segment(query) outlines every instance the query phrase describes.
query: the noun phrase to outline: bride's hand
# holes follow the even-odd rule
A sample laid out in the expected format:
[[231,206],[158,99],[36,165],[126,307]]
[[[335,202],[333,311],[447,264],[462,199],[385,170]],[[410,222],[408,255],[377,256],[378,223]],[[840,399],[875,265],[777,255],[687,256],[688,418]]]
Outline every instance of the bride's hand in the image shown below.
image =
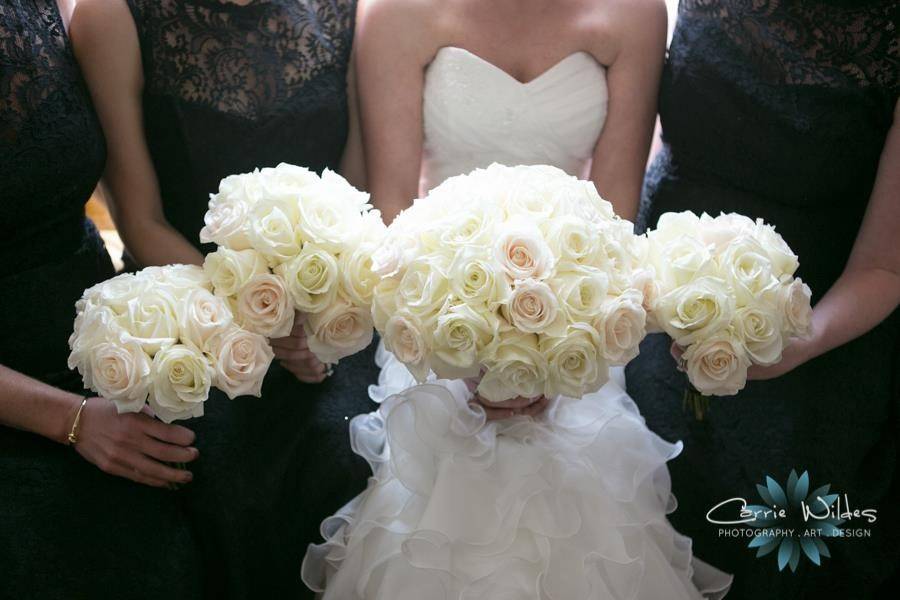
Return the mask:
[[299,380],[306,383],[321,383],[326,377],[326,366],[320,362],[309,348],[304,327],[305,315],[297,311],[292,331],[289,336],[269,340],[275,356],[283,366]]
[[522,416],[535,417],[543,412],[547,408],[549,401],[544,395],[534,398],[519,397],[500,402],[490,402],[476,394],[470,403],[478,405],[482,407],[488,420],[497,420],[509,418],[516,416]]

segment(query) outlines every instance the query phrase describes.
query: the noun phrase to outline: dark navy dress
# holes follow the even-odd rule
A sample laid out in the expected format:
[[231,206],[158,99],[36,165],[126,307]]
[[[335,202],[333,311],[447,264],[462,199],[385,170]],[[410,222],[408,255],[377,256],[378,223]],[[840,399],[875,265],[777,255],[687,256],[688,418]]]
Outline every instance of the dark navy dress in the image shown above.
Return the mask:
[[[348,131],[348,104],[346,84],[355,17],[354,0],[256,0],[245,6],[221,0],[129,0],[141,47],[145,85],[143,100],[145,130],[168,222],[205,253],[212,249],[200,246],[199,235],[209,196],[223,177],[286,161],[316,170],[338,168]],[[195,479],[183,491],[206,556],[206,596],[218,598],[296,598],[308,593],[300,580],[300,565],[308,544],[320,540],[318,523],[365,488],[369,467],[349,449],[348,419],[374,408],[367,395],[367,385],[378,380],[371,349],[341,361],[330,378],[320,385],[303,384],[276,363],[267,375],[261,398],[228,399],[215,393],[206,404],[206,416],[187,424],[197,432],[201,458],[191,466]]]
[[[106,157],[105,142],[54,0],[1,0],[0,5],[0,364],[67,391],[82,393],[81,377],[67,369],[68,338],[73,326],[75,304],[84,289],[112,275],[114,270],[97,232],[84,216],[84,207],[102,173]],[[200,592],[200,563],[195,541],[176,494],[106,475],[71,448],[33,434],[0,427],[0,598],[91,599],[195,598]]]
[[[800,258],[799,275],[811,286],[816,302],[841,275],[866,209],[900,87],[900,11],[896,2],[858,2],[778,0],[683,0],[663,77],[660,102],[664,147],[649,170],[641,212],[643,225],[652,226],[664,211],[736,212],[774,224]],[[669,465],[679,508],[671,517],[676,529],[692,538],[697,556],[714,557],[717,566],[736,575],[730,598],[873,598],[900,563],[898,516],[898,376],[898,314],[869,333],[774,380],[751,382],[735,397],[715,398],[701,423],[681,408],[686,381],[669,354],[670,340],[664,335],[649,336],[626,372],[628,388],[652,430],[669,440],[684,440],[684,453]],[[808,470],[814,487],[831,483],[832,492],[846,493],[853,508],[878,508],[879,520],[870,526],[856,519],[849,527],[869,527],[872,537],[828,542],[832,557],[817,568],[804,558],[797,572],[778,572],[773,554],[757,560],[746,539],[723,538],[704,516],[714,504],[738,496],[761,505],[755,486],[770,475],[783,485],[792,469]]]

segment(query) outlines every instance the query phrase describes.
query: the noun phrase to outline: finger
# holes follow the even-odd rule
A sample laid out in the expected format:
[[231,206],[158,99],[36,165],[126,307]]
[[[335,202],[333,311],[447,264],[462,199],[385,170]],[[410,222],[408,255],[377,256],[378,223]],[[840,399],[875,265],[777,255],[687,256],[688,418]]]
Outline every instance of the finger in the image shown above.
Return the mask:
[[186,447],[164,443],[146,435],[141,441],[138,449],[144,454],[163,462],[184,463],[190,462],[196,459],[199,455],[199,451],[193,447]]
[[295,328],[299,324],[301,325],[305,323],[307,319],[307,317],[305,313],[299,311],[295,311],[294,324]]
[[315,359],[314,355],[308,350],[297,349],[296,347],[277,347],[273,346],[273,351],[276,357],[281,360],[300,361]]
[[518,410],[517,413],[523,416],[531,417],[535,417],[542,413],[547,407],[550,400],[543,396],[542,398],[525,408]]
[[495,408],[491,406],[487,406],[482,403],[475,401],[468,403],[472,406],[481,408],[484,412],[488,421],[506,419],[515,415],[514,410],[511,409]]
[[188,446],[193,443],[196,437],[193,431],[185,427],[177,425],[167,424],[157,420],[148,418],[142,420],[143,429],[146,434],[161,441],[171,444],[176,444],[180,446]]
[[299,380],[305,383],[320,383],[326,379],[325,371],[313,371],[311,372],[305,369],[296,367],[289,364],[282,365]]
[[305,338],[303,338],[288,336],[289,337],[277,338],[270,340],[270,345],[275,348],[281,348],[289,350],[304,350],[308,349],[308,345],[306,342]]
[[146,476],[136,469],[121,465],[114,465],[106,472],[112,475],[128,479],[137,483],[153,487],[164,488],[169,487],[169,483],[162,480]]
[[175,468],[156,461],[144,455],[136,454],[130,457],[131,466],[135,469],[143,476],[171,483],[189,483],[193,478],[193,474],[189,471]]
[[280,360],[280,363],[286,368],[295,374],[300,373],[310,376],[316,376],[324,374],[327,372],[327,367],[322,363],[314,364],[307,359],[305,360]]
[[518,397],[504,401],[494,402],[489,402],[485,400],[480,396],[478,396],[479,402],[485,403],[494,408],[501,408],[518,409],[526,407],[534,403],[538,398],[532,398]]

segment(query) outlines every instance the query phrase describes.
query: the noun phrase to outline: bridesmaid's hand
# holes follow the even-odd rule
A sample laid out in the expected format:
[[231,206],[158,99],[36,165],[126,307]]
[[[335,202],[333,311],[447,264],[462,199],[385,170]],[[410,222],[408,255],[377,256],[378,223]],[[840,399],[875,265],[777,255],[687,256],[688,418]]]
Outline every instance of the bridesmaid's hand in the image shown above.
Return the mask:
[[807,361],[814,356],[820,354],[816,350],[814,341],[805,339],[795,339],[783,352],[781,361],[773,365],[768,366],[752,365],[748,371],[748,380],[766,380],[776,378],[789,372]]
[[306,383],[321,383],[326,377],[326,366],[320,361],[316,357],[309,348],[304,327],[305,315],[297,311],[292,330],[289,336],[270,340],[275,356],[286,370],[292,373],[299,380]]
[[190,445],[195,440],[195,434],[185,427],[163,423],[154,418],[147,407],[140,413],[118,414],[114,404],[102,398],[90,398],[83,409],[75,449],[80,455],[106,473],[154,487],[169,487],[173,484],[186,484],[192,480],[192,473],[163,463],[187,463],[196,459],[200,452]]

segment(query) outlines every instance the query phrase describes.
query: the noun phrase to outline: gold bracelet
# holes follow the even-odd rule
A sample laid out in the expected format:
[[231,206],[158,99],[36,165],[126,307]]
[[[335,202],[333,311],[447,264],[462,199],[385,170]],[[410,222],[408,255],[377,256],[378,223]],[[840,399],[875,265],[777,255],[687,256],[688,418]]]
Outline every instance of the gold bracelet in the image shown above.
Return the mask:
[[88,400],[89,396],[85,396],[80,405],[77,411],[71,428],[67,437],[71,446],[78,442],[78,430],[80,423],[82,412]]

